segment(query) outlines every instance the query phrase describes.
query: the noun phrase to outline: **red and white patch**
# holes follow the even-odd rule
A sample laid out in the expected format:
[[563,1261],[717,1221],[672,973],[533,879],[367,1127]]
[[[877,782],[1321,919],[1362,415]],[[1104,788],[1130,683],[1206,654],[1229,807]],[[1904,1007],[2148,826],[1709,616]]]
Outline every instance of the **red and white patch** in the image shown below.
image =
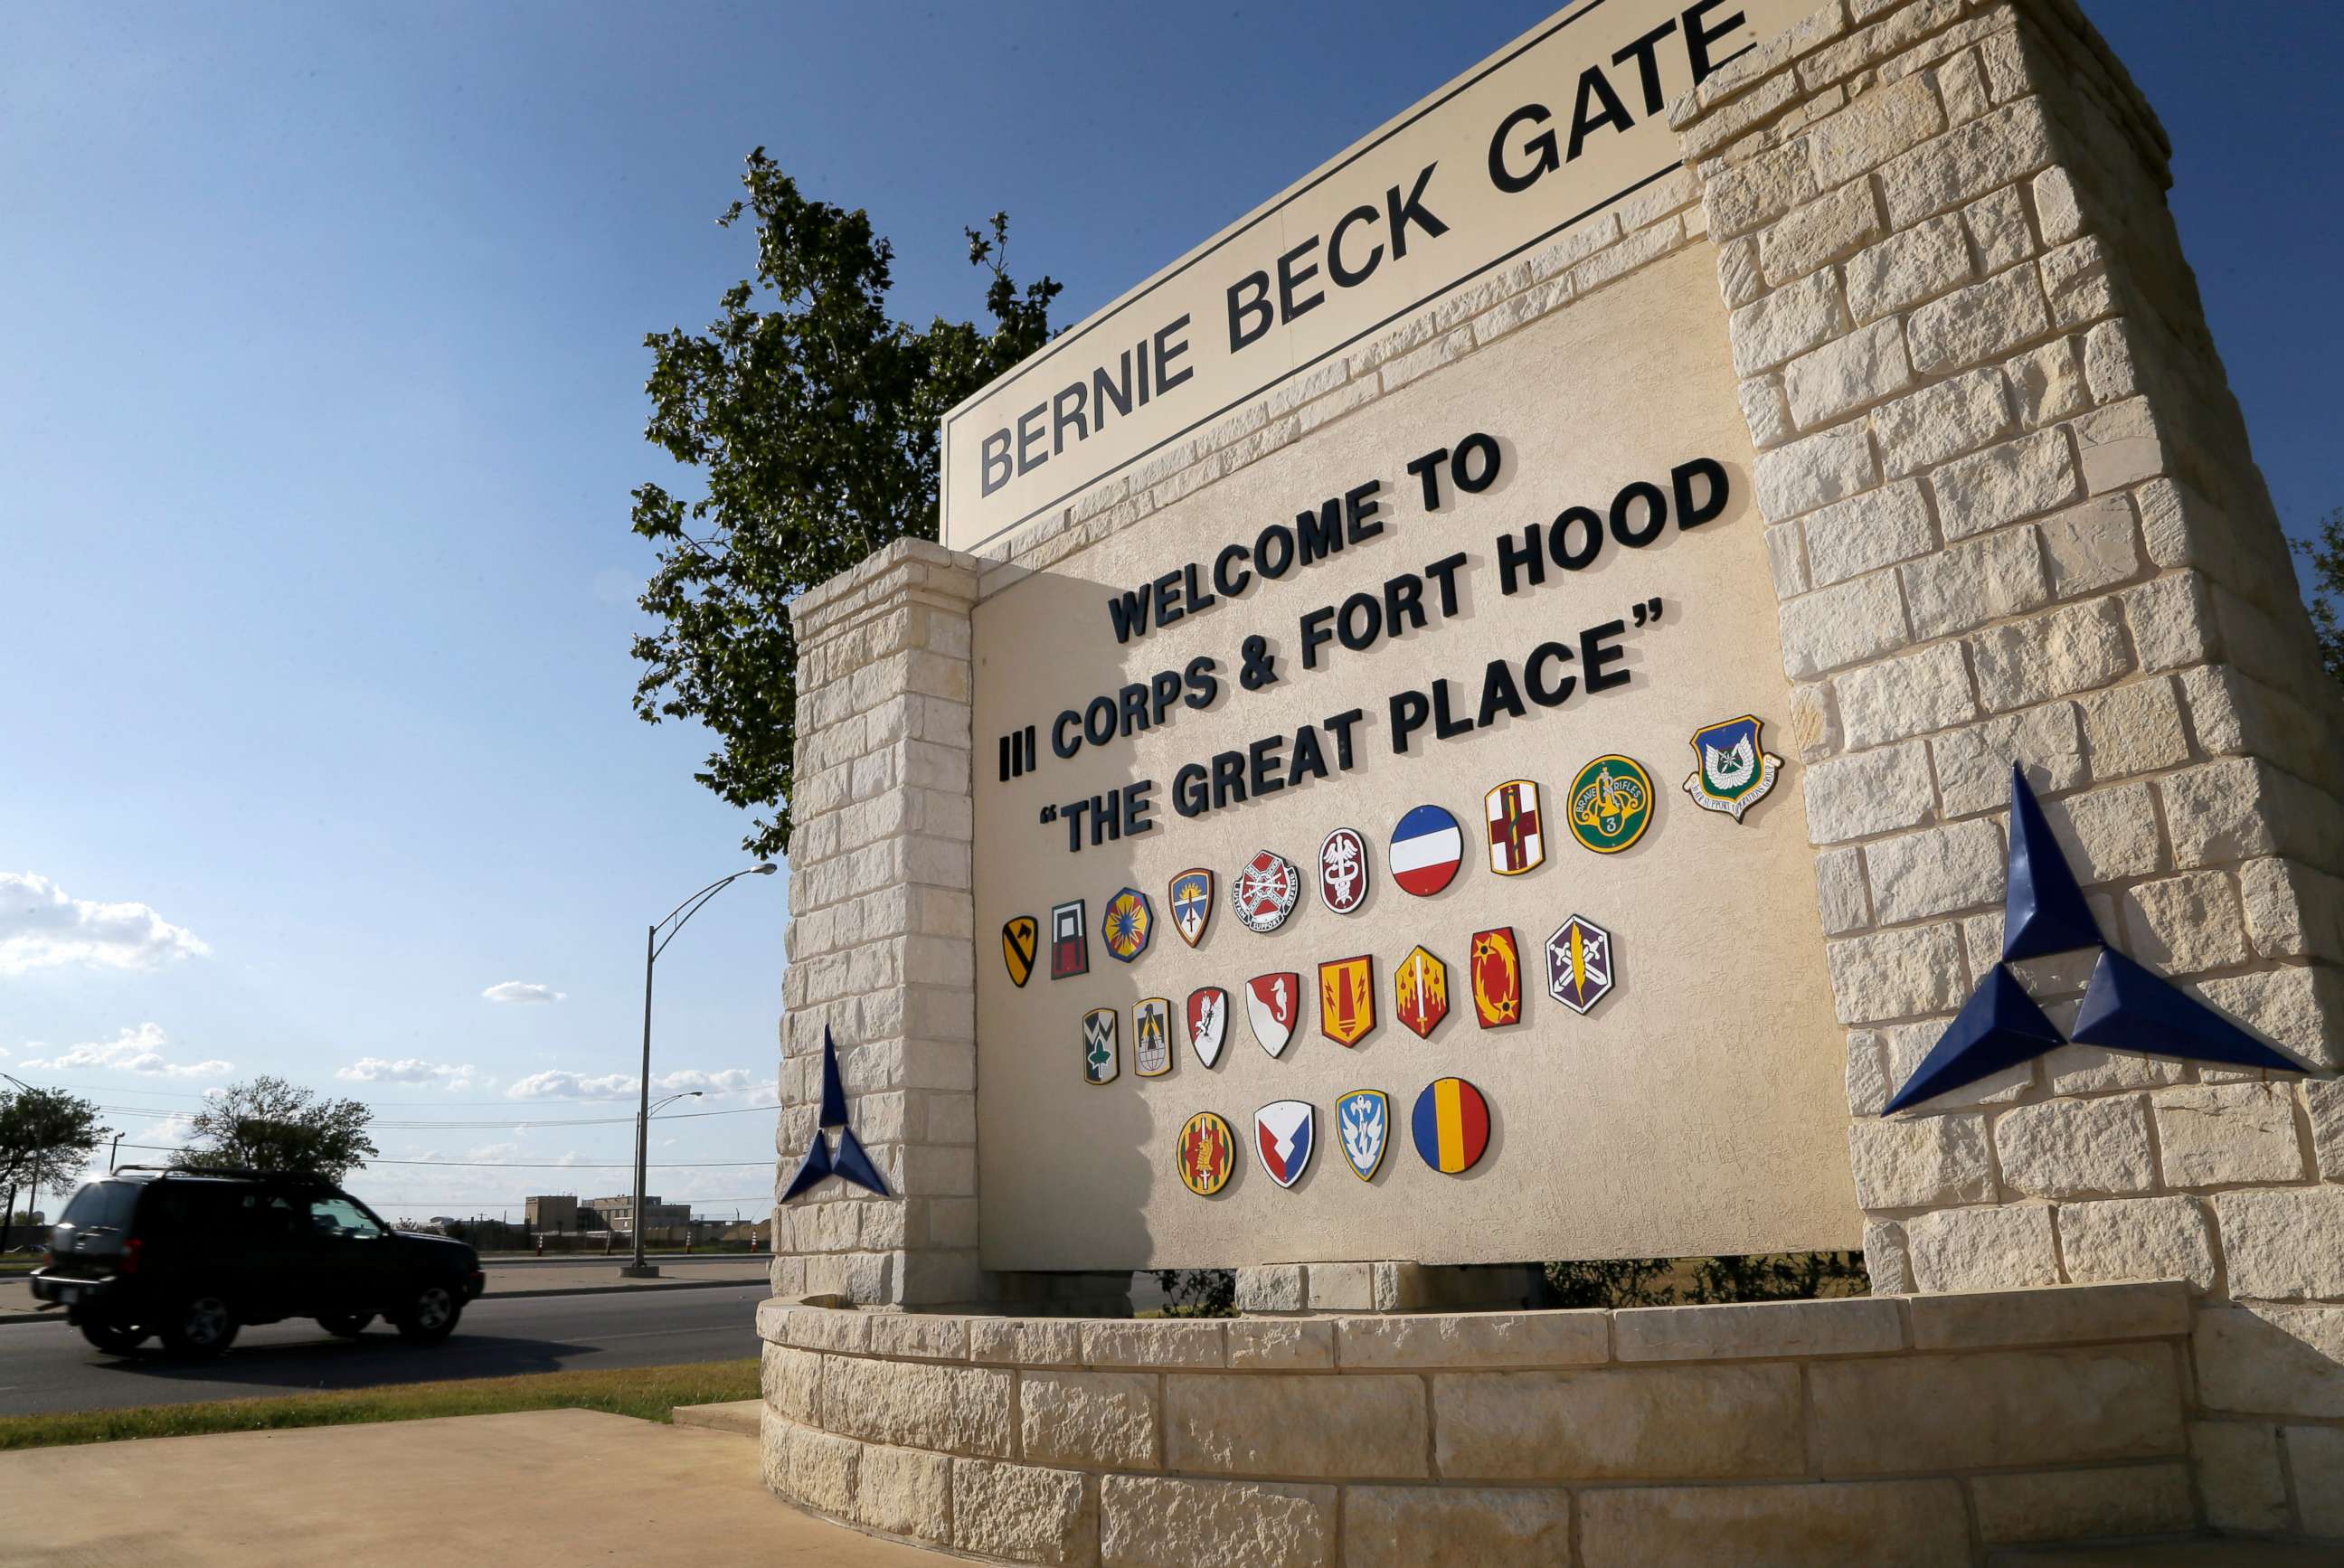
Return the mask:
[[1248,1020],[1257,1041],[1273,1058],[1280,1055],[1293,1034],[1299,1012],[1300,994],[1298,973],[1284,972],[1256,976],[1246,983]]
[[1319,885],[1323,902],[1331,912],[1347,915],[1356,912],[1366,901],[1369,882],[1369,855],[1363,838],[1356,830],[1340,826],[1329,833],[1322,842],[1319,861]]

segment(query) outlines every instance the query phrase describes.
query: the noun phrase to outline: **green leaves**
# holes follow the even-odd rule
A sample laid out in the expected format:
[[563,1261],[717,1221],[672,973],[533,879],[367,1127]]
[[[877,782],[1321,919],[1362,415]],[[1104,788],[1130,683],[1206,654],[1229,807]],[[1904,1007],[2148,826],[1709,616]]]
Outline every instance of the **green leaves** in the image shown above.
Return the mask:
[[797,649],[785,611],[792,599],[901,536],[935,538],[938,428],[943,413],[1048,340],[1048,307],[1062,287],[1046,277],[1020,291],[1005,269],[1006,215],[995,214],[985,230],[966,229],[971,262],[989,271],[985,327],[938,319],[917,329],[888,317],[893,247],[873,232],[867,214],[806,198],[761,147],[746,159],[745,192],[718,220],[722,226],[753,225],[755,272],[723,293],[718,318],[699,336],[677,329],[645,336],[653,355],[646,439],[697,474],[703,493],[688,501],[652,481],[633,491],[632,531],[659,546],[658,565],[638,602],[665,625],[631,644],[642,671],[632,704],[642,720],[696,719],[722,742],[694,777],[732,805],[767,810],[743,842],[749,854],[768,857],[786,851],[791,831]]
[[2290,541],[2291,549],[2311,561],[2313,586],[2308,603],[2323,665],[2331,678],[2344,683],[2344,624],[2340,624],[2334,600],[2344,595],[2344,508],[2338,508],[2320,520],[2315,539]]
[[315,1091],[272,1075],[263,1075],[249,1082],[234,1085],[210,1098],[192,1122],[193,1143],[174,1158],[177,1168],[196,1170],[243,1168],[309,1173],[335,1182],[379,1151],[367,1135],[372,1111],[363,1103],[348,1099],[319,1101]]
[[95,1103],[66,1092],[34,1087],[15,1090],[0,1087],[0,1188],[13,1196],[18,1189],[57,1189],[60,1196],[79,1177],[97,1146],[112,1135],[112,1128],[100,1124]]

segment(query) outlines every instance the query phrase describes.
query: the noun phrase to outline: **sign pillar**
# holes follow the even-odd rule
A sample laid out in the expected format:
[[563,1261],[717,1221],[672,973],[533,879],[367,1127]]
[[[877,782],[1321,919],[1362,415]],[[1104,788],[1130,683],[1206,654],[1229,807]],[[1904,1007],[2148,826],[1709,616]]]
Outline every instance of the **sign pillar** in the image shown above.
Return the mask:
[[[2329,1466],[2336,1429],[2251,1421],[2275,1409],[2322,1424],[2344,1418],[2344,1392],[2288,1370],[2331,1363],[2344,1338],[2344,1274],[2304,1264],[2344,1238],[2339,1053],[2344,1022],[2344,724],[2316,655],[2282,536],[2165,204],[2169,145],[2127,76],[2071,4],[1833,5],[1714,76],[1672,116],[1704,194],[1765,518],[1834,995],[1846,1034],[1851,1157],[1875,1290],[1928,1292],[2157,1277],[2186,1278],[2201,1301],[2194,1352],[2200,1454],[2259,1456],[2200,1471],[2214,1518],[2281,1531],[2302,1523],[2266,1496],[2280,1464]],[[1891,1118],[1883,1109],[2003,957],[2003,878],[2013,761],[2038,795],[2107,945],[2242,1021],[2312,1067],[2309,1077],[2192,1065],[2156,1047],[2064,1046]],[[2095,961],[2088,952],[2009,965],[2066,1038]]]

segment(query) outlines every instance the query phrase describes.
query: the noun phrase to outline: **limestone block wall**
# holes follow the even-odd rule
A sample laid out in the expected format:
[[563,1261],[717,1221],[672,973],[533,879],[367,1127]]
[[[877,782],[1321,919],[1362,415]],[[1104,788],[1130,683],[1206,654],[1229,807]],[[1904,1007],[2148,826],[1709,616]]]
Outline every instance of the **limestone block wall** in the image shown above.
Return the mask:
[[[1834,991],[1846,1036],[1851,1151],[1875,1288],[1929,1291],[2157,1276],[2182,1277],[2207,1305],[2195,1330],[2196,1452],[2213,1521],[2231,1530],[2344,1532],[2344,1088],[2332,1076],[2344,1053],[2344,710],[2318,668],[2279,531],[2165,205],[2167,144],[2128,78],[2068,1],[1844,0],[1713,78],[1673,116],[1702,190],[1759,467]],[[1999,955],[2008,767],[2022,763],[2115,946],[2254,1027],[2319,1070],[2302,1080],[2072,1046],[1891,1120],[1877,1114]],[[2073,1020],[2090,956],[2024,965],[2021,977],[2062,1026]]]
[[2169,1282],[1882,1299],[1642,1310],[1246,1320],[1076,1320],[856,1311],[778,1300],[763,1306],[765,1483],[799,1505],[855,1527],[1000,1562],[1161,1568],[1242,1562],[1266,1568],[1568,1568],[1671,1563],[1974,1564],[2002,1543],[2187,1533],[2203,1522],[2189,1482],[2182,1386],[2189,1309],[2186,1287]]
[[780,1294],[830,1291],[868,1303],[969,1300],[978,1297],[971,874],[969,612],[975,588],[969,561],[933,544],[906,539],[798,598],[790,612],[800,651],[796,780],[777,1146],[780,1179],[785,1180],[809,1148],[819,1109],[824,1030],[834,1037],[854,1130],[892,1189],[884,1199],[834,1179],[775,1211],[773,1286]]

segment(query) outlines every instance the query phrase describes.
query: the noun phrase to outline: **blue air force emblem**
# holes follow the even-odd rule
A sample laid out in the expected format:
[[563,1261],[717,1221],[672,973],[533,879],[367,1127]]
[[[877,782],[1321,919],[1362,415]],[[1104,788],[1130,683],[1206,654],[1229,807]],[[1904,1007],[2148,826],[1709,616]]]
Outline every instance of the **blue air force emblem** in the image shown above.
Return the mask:
[[1762,749],[1763,721],[1753,715],[1746,715],[1698,728],[1690,740],[1699,764],[1682,786],[1695,804],[1703,809],[1728,814],[1739,824],[1748,810],[1773,790],[1783,759]]
[[1387,1148],[1389,1122],[1389,1096],[1382,1091],[1362,1089],[1345,1095],[1338,1104],[1339,1139],[1347,1163],[1362,1181],[1371,1181],[1379,1168]]

